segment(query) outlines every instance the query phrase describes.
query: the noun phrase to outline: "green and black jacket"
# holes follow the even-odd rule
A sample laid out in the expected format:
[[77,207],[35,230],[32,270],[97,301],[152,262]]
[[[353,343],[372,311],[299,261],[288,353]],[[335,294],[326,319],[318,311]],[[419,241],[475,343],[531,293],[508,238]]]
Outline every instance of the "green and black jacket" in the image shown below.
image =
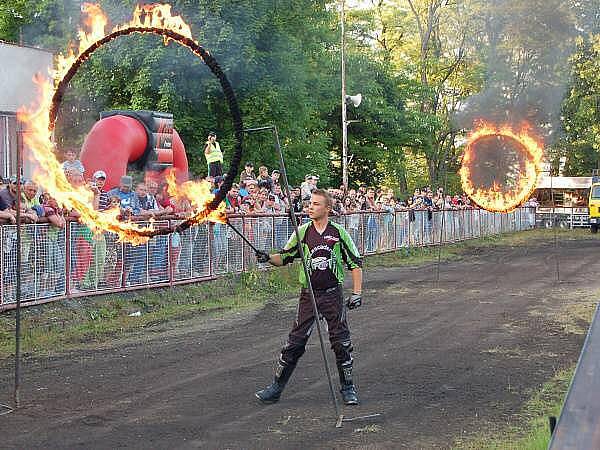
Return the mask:
[[[339,240],[333,245],[329,262],[329,267],[341,285],[345,278],[344,270],[344,264],[350,270],[362,267],[362,258],[354,242],[346,230],[340,225],[329,220],[329,225],[333,227],[339,235]],[[282,258],[283,264],[288,264],[300,256],[295,231],[287,243],[279,252]],[[303,251],[308,269],[312,272],[311,250],[305,240],[306,232],[313,225],[312,221],[299,226],[300,243],[303,247]],[[300,269],[299,279],[303,288],[307,288],[307,281],[303,268]]]

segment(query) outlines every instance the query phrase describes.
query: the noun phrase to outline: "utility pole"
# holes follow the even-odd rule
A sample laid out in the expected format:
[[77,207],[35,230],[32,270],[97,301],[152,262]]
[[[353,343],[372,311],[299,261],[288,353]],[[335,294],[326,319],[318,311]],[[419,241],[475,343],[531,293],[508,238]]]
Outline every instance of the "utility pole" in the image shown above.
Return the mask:
[[342,139],[342,183],[345,189],[348,190],[348,153],[347,130],[346,94],[345,71],[345,0],[341,0],[341,11],[340,15],[341,19],[341,99]]

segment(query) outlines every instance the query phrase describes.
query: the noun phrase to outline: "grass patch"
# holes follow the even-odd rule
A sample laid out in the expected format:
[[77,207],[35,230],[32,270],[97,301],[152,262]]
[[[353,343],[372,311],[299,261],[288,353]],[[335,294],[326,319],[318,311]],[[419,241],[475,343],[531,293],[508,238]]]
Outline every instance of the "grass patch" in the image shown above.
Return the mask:
[[458,244],[448,246],[438,247],[404,248],[397,251],[384,254],[375,255],[371,255],[365,258],[364,268],[387,266],[387,267],[410,266],[416,266],[433,262],[438,260],[438,252],[441,252],[440,259],[445,261],[452,260],[457,260],[461,258],[461,250]]
[[554,316],[556,321],[561,324],[563,330],[567,333],[583,335],[587,334],[591,322],[595,311],[600,292],[595,291],[583,292],[577,296],[577,301],[562,305],[561,309],[556,312]]
[[479,435],[455,442],[453,448],[457,449],[480,450],[546,450],[550,439],[548,416],[558,417],[572,377],[575,366],[571,368],[560,371],[549,381],[544,384],[529,400],[514,420],[518,425],[512,425],[500,432],[495,432],[491,436]]
[[[188,319],[202,314],[244,310],[262,305],[268,300],[278,300],[297,292],[299,285],[297,278],[296,265],[270,271],[252,271],[236,276],[228,276],[214,281],[164,288],[151,289],[66,300],[40,306],[22,309],[22,353],[39,356],[58,353],[85,344],[102,342],[115,337],[121,337],[137,331],[156,329],[158,325],[173,321]],[[14,355],[14,311],[0,315],[0,359]]]
[[[466,255],[470,255],[481,250],[497,247],[507,247],[532,246],[553,243],[554,231],[545,229],[534,229],[526,231],[484,237],[441,246],[403,248],[393,252],[376,255],[369,255],[365,260],[365,267],[390,266],[407,266],[424,264],[438,261],[438,255],[442,261],[460,260]],[[599,235],[591,235],[589,231],[581,230],[557,230],[557,237],[559,241],[580,240],[585,238],[594,239],[600,239]]]

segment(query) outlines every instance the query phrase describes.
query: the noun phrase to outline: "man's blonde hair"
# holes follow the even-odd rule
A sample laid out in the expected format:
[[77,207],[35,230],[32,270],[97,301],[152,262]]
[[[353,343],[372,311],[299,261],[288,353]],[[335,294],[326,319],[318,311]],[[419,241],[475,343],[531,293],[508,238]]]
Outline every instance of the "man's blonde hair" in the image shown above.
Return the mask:
[[324,198],[326,202],[326,206],[330,208],[333,206],[333,200],[330,194],[326,190],[322,189],[316,189],[312,191],[312,195],[318,195]]

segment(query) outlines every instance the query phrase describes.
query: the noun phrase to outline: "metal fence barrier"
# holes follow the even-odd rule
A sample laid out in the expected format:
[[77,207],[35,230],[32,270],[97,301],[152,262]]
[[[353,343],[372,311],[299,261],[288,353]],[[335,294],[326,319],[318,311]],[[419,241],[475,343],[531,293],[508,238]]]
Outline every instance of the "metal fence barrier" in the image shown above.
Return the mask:
[[536,227],[543,228],[549,228],[558,227],[564,229],[585,228],[589,228],[589,209],[585,207],[557,207],[553,208],[549,207],[541,207],[536,209]]
[[[205,223],[171,235],[154,237],[147,244],[135,246],[118,242],[116,235],[109,233],[94,235],[89,228],[76,222],[70,222],[63,230],[47,224],[22,224],[22,302],[24,306],[52,301],[67,297],[84,296],[212,279],[230,273],[239,273],[256,266],[255,256],[249,246],[226,225]],[[535,228],[536,222],[535,209],[522,208],[506,214],[492,213],[478,209],[435,211],[364,212],[338,216],[332,218],[347,229],[362,254],[368,255],[393,251],[403,248],[447,244],[480,237]],[[287,216],[235,216],[230,218],[230,223],[241,231],[258,248],[267,250],[281,248],[287,241],[292,232],[291,222]],[[13,308],[15,300],[16,258],[16,225],[1,225],[0,230],[0,242],[2,242],[0,311]],[[155,221],[156,227],[168,227],[176,221]],[[309,219],[302,216],[303,223]]]

